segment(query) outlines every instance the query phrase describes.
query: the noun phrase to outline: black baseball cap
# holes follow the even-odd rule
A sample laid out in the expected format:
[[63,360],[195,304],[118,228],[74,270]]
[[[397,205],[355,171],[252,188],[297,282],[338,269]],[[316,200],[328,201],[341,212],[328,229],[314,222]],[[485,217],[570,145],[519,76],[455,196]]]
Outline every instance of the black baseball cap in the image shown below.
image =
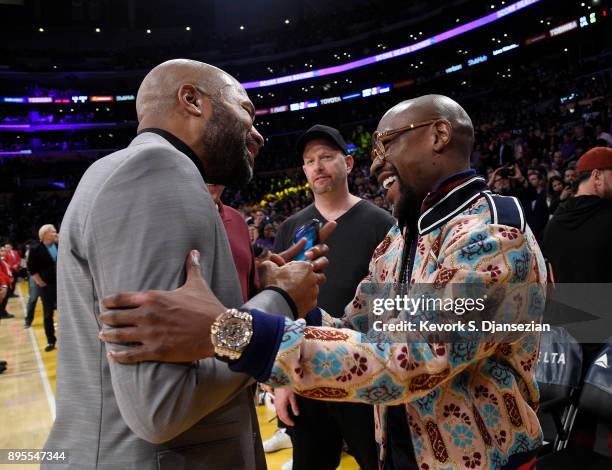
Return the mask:
[[316,139],[324,139],[329,141],[339,148],[343,152],[347,155],[347,144],[339,131],[332,127],[320,124],[316,124],[309,129],[298,139],[296,147],[299,155],[302,156],[304,148],[309,141]]

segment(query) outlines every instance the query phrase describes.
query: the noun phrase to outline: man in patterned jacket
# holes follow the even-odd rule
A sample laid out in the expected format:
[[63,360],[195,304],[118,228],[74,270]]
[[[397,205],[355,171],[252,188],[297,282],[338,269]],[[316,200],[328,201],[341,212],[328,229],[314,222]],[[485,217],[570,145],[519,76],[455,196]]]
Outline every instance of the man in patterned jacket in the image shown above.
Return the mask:
[[[112,358],[121,362],[151,360],[174,361],[186,340],[199,341],[212,330],[211,343],[202,344],[197,359],[215,354],[230,361],[230,367],[276,387],[288,386],[305,397],[376,404],[375,411],[381,468],[396,470],[417,468],[421,470],[470,469],[533,469],[542,437],[536,411],[538,392],[534,377],[539,345],[538,332],[478,332],[460,340],[435,340],[420,333],[406,333],[403,339],[368,328],[375,299],[389,298],[407,284],[430,295],[452,299],[474,285],[486,301],[482,318],[510,325],[537,323],[544,307],[546,271],[541,253],[516,198],[491,195],[484,180],[468,168],[474,138],[472,123],[466,112],[454,101],[441,95],[427,95],[400,103],[383,115],[373,139],[373,162],[371,172],[388,191],[398,222],[373,254],[368,275],[359,285],[354,299],[346,308],[344,317],[336,319],[315,309],[303,320],[291,321],[254,310],[237,315],[216,302],[202,281],[189,297],[171,292],[164,295],[120,294],[105,301],[105,308],[139,307],[108,312],[100,318],[110,326],[133,325],[128,334],[122,328],[109,330],[102,339],[115,342],[139,341],[143,346],[121,352]],[[156,322],[168,317],[171,310],[180,311],[166,326],[171,330],[162,341],[147,332],[150,312],[164,311],[165,315],[153,315]],[[193,267],[187,274],[192,281],[199,271]]]

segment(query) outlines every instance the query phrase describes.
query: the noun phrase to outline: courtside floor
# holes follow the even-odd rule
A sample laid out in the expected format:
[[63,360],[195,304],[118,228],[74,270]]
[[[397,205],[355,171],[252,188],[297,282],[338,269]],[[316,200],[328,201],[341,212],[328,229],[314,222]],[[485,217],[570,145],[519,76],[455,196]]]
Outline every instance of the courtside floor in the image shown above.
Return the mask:
[[[17,298],[10,299],[7,309],[16,318],[0,321],[0,358],[8,361],[8,368],[0,377],[0,449],[41,449],[45,442],[55,416],[55,405],[56,365],[57,351],[44,352],[46,341],[42,319],[42,306],[40,299],[37,304],[34,322],[31,329],[23,329],[26,305],[28,298],[28,282],[20,282],[16,290]],[[275,414],[263,406],[257,406],[257,412],[263,440],[272,436],[276,427]],[[282,464],[291,458],[291,448],[266,455],[269,470],[280,470]],[[352,457],[343,453],[340,470],[357,470],[358,466]],[[0,469],[13,470],[26,470],[39,468],[35,465],[0,465]],[[61,331],[58,331],[58,347],[61,347]]]

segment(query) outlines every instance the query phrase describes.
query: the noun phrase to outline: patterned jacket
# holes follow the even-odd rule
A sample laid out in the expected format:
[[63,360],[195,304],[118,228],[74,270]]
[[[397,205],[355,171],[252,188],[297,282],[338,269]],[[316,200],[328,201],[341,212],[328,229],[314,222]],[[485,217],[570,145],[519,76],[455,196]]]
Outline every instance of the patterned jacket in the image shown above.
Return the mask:
[[[270,367],[271,373],[258,377],[274,387],[289,386],[305,397],[329,400],[361,402],[375,405],[376,434],[382,463],[385,457],[386,437],[386,406],[404,404],[419,469],[500,469],[511,455],[532,451],[541,445],[541,429],[535,411],[539,397],[534,375],[539,345],[539,333],[483,334],[464,342],[433,343],[418,340],[413,332],[410,340],[398,342],[368,328],[373,285],[392,287],[399,282],[406,239],[395,226],[374,252],[367,277],[359,284],[354,300],[346,308],[344,317],[337,320],[323,312],[323,327],[307,326],[303,320],[293,321],[284,319],[278,338],[278,351]],[[410,243],[413,262],[409,271],[411,284],[427,283],[447,295],[455,284],[479,284],[493,299],[502,292],[502,298],[489,318],[501,321],[538,321],[543,310],[545,298],[546,269],[539,247],[526,224],[517,199],[490,195],[482,178],[474,176],[456,187],[420,216],[417,235]],[[255,311],[253,325],[257,327],[263,314]]]

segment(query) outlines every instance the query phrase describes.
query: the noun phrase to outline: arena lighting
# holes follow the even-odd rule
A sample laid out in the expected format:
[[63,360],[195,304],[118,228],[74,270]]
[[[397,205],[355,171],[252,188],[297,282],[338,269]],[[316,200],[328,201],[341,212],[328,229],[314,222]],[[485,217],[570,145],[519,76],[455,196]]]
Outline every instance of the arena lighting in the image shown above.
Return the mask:
[[2,102],[7,103],[22,103],[26,102],[26,98],[22,97],[3,97],[2,100]]
[[486,55],[482,55],[475,58],[471,59],[468,60],[468,66],[473,66],[487,61],[488,60],[488,56]]
[[76,103],[81,102],[79,103],[84,103],[88,101],[89,97],[88,96],[80,95],[78,96],[72,96],[71,98],[72,102]]
[[288,106],[286,105],[282,105],[284,106],[278,106],[270,108],[270,113],[272,114],[277,113],[284,112],[288,111]]
[[25,150],[13,151],[0,151],[0,156],[12,156],[21,155],[32,154],[32,150],[30,149],[23,149]]
[[393,88],[400,88],[409,86],[413,84],[414,84],[414,80],[410,79],[406,80],[404,80],[397,82],[393,84]]
[[519,45],[515,43],[514,44],[508,45],[496,50],[495,50],[492,52],[493,56],[496,56],[519,47]]
[[29,124],[0,124],[0,130],[12,130],[16,131],[25,130],[29,129],[32,126]]
[[580,95],[576,92],[571,93],[571,94],[560,98],[560,102],[561,104],[565,104],[578,98],[579,96]]
[[527,39],[525,42],[525,45],[530,45],[534,43],[538,42],[549,37],[547,32],[545,32]]
[[568,32],[577,28],[578,28],[578,24],[576,20],[566,23],[561,25],[557,27],[553,28],[549,31],[550,37],[554,37]]
[[461,70],[463,68],[462,64],[456,64],[458,65],[454,65],[445,69],[445,73],[448,74]]
[[376,63],[409,54],[481,27],[514,13],[541,1],[539,0],[521,0],[506,7],[487,15],[444,32],[432,37],[420,41],[409,46],[404,47],[335,66],[269,79],[246,82],[242,84],[245,89],[251,89],[278,85],[318,77],[335,74],[359,68]]
[[339,96],[335,96],[333,97],[325,98],[320,100],[320,104],[323,105],[333,104],[336,103],[341,102],[342,98]]
[[127,122],[123,123],[118,123],[113,122],[109,123],[100,123],[56,124],[42,124],[38,125],[28,124],[0,124],[0,131],[14,131],[29,133],[34,133],[44,131],[67,131],[89,129],[100,129],[107,128],[111,129],[132,127],[134,123]]
[[114,97],[112,96],[91,96],[90,101],[93,102],[112,102],[114,101]]
[[256,116],[268,114],[270,113],[270,109],[269,108],[265,108],[263,109],[257,109],[255,112],[255,114]]
[[135,96],[130,94],[131,95],[118,95],[115,97],[115,101],[119,102],[126,101],[135,101]]
[[369,88],[362,90],[361,94],[364,98],[380,94],[387,93],[390,91],[391,85],[382,85],[375,87]]
[[588,18],[585,16],[580,17],[579,21],[580,23],[580,28],[585,27],[589,25],[590,24],[596,23],[596,13],[591,13]]
[[318,101],[314,100],[315,101],[305,101],[297,103],[290,104],[289,107],[290,111],[296,111],[313,108],[318,106]]
[[361,97],[362,96],[361,93],[354,93],[350,94],[342,96],[342,100],[345,101]]
[[51,97],[29,97],[28,99],[28,103],[51,103],[53,102],[53,98]]
[[55,98],[54,101],[54,103],[67,104],[71,103],[70,102],[70,99],[64,98]]

